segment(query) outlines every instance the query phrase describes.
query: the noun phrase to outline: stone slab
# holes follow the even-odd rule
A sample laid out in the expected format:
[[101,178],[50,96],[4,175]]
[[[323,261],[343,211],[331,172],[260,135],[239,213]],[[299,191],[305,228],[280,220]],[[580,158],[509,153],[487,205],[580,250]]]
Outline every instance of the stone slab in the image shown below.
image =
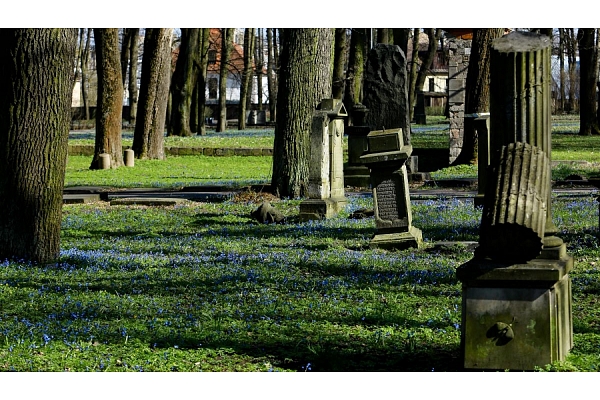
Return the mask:
[[81,204],[95,202],[100,201],[101,199],[99,194],[63,194],[63,204]]
[[410,226],[407,232],[376,234],[369,243],[369,247],[389,250],[401,250],[411,248],[419,248],[423,245],[422,231],[414,226]]
[[170,198],[148,197],[125,197],[111,200],[110,203],[111,206],[118,205],[134,205],[157,206],[171,206],[181,204],[187,201],[185,199],[177,198]]

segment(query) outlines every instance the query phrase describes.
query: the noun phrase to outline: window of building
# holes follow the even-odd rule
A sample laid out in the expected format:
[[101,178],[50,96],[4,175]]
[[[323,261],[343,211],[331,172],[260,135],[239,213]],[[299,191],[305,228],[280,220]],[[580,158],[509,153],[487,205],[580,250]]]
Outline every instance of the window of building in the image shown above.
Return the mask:
[[435,90],[435,79],[433,78],[429,78],[429,92],[434,92]]
[[213,49],[210,49],[208,52],[208,64],[211,65],[211,64],[215,64],[217,59],[217,51]]

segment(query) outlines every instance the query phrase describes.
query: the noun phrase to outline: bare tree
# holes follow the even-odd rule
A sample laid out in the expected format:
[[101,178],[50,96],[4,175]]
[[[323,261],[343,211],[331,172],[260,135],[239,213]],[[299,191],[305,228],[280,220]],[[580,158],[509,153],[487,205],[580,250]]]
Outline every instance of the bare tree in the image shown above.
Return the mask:
[[197,82],[193,96],[192,109],[193,118],[192,116],[191,128],[193,132],[197,132],[198,135],[206,135],[205,111],[206,99],[205,93],[208,68],[208,59],[210,28],[201,28],[199,36],[199,68]]
[[95,150],[90,169],[100,169],[99,160],[101,154],[105,153],[110,155],[112,169],[123,165],[123,156],[121,135],[122,123],[123,91],[123,84],[121,74],[118,33],[118,29],[114,28],[95,29],[94,33],[96,46],[98,83],[98,95],[96,115],[96,127]]
[[222,32],[221,57],[220,64],[219,93],[219,116],[216,131],[219,132],[224,132],[227,127],[227,108],[226,104],[227,94],[227,83],[229,72],[229,63],[231,55],[231,50],[233,43],[234,28],[224,28]]
[[254,48],[255,52],[255,65],[257,81],[257,95],[258,99],[257,103],[259,111],[262,111],[263,103],[263,90],[262,83],[264,64],[264,37],[263,30],[259,28],[257,31],[256,43]]
[[362,90],[364,71],[366,60],[366,28],[353,28],[351,31],[351,35],[348,59],[348,66],[346,76],[347,83],[344,98],[344,103],[347,109],[351,110],[355,104],[362,102]]
[[596,28],[579,28],[577,36],[579,47],[580,69],[580,135],[600,134],[596,113],[597,103],[597,97],[596,90],[598,79],[598,41]]
[[276,119],[276,110],[277,88],[278,47],[277,44],[277,30],[273,28],[268,28],[267,31],[268,53],[267,64],[268,96],[269,108],[269,120],[273,123]]
[[[417,94],[422,90],[425,80],[430,69],[436,54],[438,46],[438,44],[442,34],[442,29],[426,28],[425,31],[428,37],[428,47],[425,56],[420,65],[415,84],[415,90],[412,97],[408,96],[411,101],[410,106],[410,118],[412,121],[414,114],[414,108],[416,104]],[[413,52],[416,50],[413,47]],[[418,52],[418,45],[417,47],[417,54]]]
[[255,28],[246,28],[244,35],[244,69],[242,74],[242,78],[240,94],[240,102],[238,122],[238,129],[241,130],[246,128],[246,113],[248,106],[248,93],[252,91],[253,59],[253,51],[255,32]]
[[335,28],[335,41],[334,50],[333,71],[332,96],[336,99],[342,99],[343,97],[345,86],[345,70],[347,46],[347,28]]
[[[492,48],[491,47],[493,40],[502,36],[505,29],[491,28],[493,29],[474,29],[471,50],[471,54],[467,71],[465,101],[465,114],[469,114],[485,112],[489,112],[490,102],[490,60]],[[465,120],[465,127],[463,137],[463,146],[461,152],[454,162],[455,165],[462,164],[476,164],[478,157],[478,139],[473,125]]]
[[14,258],[43,263],[51,262],[59,257],[63,196],[74,73],[73,64],[76,55],[77,29],[0,29],[0,137],[0,202],[4,210],[0,215],[0,259]]
[[88,77],[89,73],[89,69],[88,67],[89,63],[90,49],[92,30],[91,28],[81,28],[86,30],[86,37],[85,46],[82,47],[82,54],[80,58],[81,66],[81,95],[84,107],[85,113],[85,119],[90,121],[90,114],[88,96],[88,90],[87,88],[89,79]]

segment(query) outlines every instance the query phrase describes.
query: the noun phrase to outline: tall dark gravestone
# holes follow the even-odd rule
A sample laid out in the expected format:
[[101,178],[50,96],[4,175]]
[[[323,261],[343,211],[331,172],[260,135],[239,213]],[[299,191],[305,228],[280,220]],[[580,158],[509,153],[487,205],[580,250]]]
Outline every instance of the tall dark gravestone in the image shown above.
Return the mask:
[[480,232],[480,240],[473,259],[458,268],[457,275],[462,284],[462,307],[461,348],[465,369],[532,370],[536,367],[564,360],[573,343],[570,271],[573,267],[573,258],[567,254],[565,244],[554,234],[557,230],[552,221],[550,167],[551,136],[550,67],[551,46],[547,36],[521,32],[514,32],[494,41],[491,60],[490,159]]

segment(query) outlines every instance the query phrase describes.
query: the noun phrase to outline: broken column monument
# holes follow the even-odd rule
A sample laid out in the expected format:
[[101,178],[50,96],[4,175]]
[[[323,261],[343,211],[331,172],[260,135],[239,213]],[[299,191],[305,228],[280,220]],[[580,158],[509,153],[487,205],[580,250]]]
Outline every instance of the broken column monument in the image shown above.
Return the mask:
[[557,228],[552,224],[550,166],[551,157],[550,42],[546,36],[522,32],[514,32],[493,42],[491,59],[490,152],[490,167],[486,185],[479,244],[472,259],[457,269],[457,276],[462,283],[461,351],[465,368],[481,370],[531,370],[564,359],[573,345],[570,272],[573,267],[573,258],[566,253],[566,245],[555,235]]
[[313,115],[310,137],[310,144],[311,148],[309,164],[309,172],[308,199],[301,202],[299,216],[302,221],[314,220],[331,218],[339,212],[347,203],[344,190],[343,161],[343,148],[342,143],[344,131],[344,123],[343,118],[348,116],[341,100],[333,99],[324,99]]

